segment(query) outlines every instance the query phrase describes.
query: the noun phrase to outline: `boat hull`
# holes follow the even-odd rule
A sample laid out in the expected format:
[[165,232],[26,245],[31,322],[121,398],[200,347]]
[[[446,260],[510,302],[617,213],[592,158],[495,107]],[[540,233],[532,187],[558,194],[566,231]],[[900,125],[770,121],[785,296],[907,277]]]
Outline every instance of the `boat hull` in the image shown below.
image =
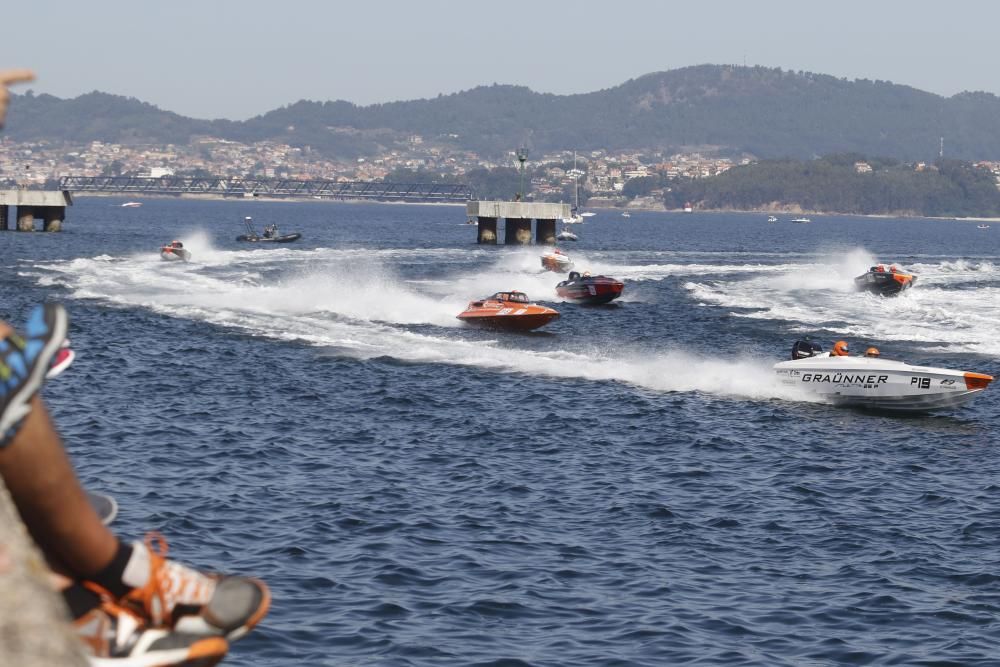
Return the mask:
[[785,385],[799,388],[819,396],[836,405],[858,407],[888,411],[917,413],[956,408],[973,399],[986,388],[993,379],[988,375],[938,368],[913,366],[897,361],[863,357],[838,357],[819,356],[777,363],[774,368],[780,382]]
[[576,280],[560,282],[556,287],[557,294],[562,298],[577,303],[591,305],[605,304],[621,296],[624,286],[622,282],[605,276],[598,276],[591,278],[583,278]]
[[495,314],[463,313],[459,315],[458,319],[471,326],[486,329],[520,331],[530,331],[541,327],[558,318],[559,314],[554,311],[545,313],[504,314],[500,315]]
[[168,261],[182,261],[186,262],[190,260],[191,254],[189,251],[183,248],[169,248],[165,247],[161,248],[160,255],[161,259]]
[[888,272],[877,272],[869,271],[854,279],[856,290],[883,296],[894,296],[910,288],[914,283],[917,277],[909,274]]
[[288,243],[293,242],[302,237],[301,233],[291,233],[269,238],[255,235],[241,235],[236,237],[236,240],[241,242],[282,243]]

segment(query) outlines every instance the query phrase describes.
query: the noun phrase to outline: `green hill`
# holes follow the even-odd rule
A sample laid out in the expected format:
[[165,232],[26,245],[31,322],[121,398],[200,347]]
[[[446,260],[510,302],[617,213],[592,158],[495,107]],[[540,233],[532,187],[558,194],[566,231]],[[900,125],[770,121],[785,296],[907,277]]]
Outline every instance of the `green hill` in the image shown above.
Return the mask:
[[947,157],[963,159],[1000,159],[1000,98],[988,93],[964,93],[948,98],[889,82],[840,79],[825,75],[758,67],[703,65],[647,75],[604,90],[567,96],[538,93],[519,86],[493,85],[426,99],[361,106],[342,101],[328,102],[300,101],[243,122],[190,119],[136,100],[94,92],[68,101],[47,95],[15,95],[7,135],[16,140],[41,140],[185,143],[193,136],[208,135],[241,141],[275,140],[299,146],[309,145],[326,155],[344,157],[370,154],[412,134],[491,156],[525,143],[537,152],[559,149],[670,150],[698,147],[733,153],[748,152],[762,158],[809,158],[835,152],[856,152],[912,160],[930,160],[937,156],[940,137],[944,137]]

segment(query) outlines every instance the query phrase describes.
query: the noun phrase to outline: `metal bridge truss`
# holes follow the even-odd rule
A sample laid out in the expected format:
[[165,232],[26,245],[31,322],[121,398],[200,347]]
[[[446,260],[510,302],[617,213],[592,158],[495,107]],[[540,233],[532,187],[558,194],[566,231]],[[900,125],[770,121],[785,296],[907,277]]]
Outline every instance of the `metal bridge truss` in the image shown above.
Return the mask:
[[265,178],[177,177],[146,178],[120,176],[83,177],[69,176],[60,178],[60,189],[83,193],[88,192],[167,195],[200,194],[233,197],[284,197],[330,199],[351,199],[389,201],[463,202],[474,198],[469,185],[446,183],[338,182],[327,180],[300,180]]

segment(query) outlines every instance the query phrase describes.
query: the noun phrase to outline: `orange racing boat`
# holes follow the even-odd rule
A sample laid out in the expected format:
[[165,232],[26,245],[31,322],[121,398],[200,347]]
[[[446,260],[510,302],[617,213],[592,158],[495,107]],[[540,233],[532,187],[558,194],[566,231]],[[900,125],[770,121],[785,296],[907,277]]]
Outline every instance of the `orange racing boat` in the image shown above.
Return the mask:
[[559,317],[559,313],[554,309],[531,303],[525,293],[516,291],[498,292],[487,298],[471,302],[466,309],[456,317],[469,325],[486,328],[528,331],[538,328]]

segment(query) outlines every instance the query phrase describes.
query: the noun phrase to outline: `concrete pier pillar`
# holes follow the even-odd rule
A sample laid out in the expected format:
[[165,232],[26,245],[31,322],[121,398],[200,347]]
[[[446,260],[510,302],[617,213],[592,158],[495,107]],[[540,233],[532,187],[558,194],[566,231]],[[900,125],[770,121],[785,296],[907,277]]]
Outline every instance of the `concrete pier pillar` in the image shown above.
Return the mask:
[[46,207],[44,210],[44,231],[49,232],[57,232],[61,231],[61,227],[65,216],[65,207]]
[[554,245],[556,241],[556,220],[552,219],[536,219],[536,243]]
[[506,218],[505,223],[505,244],[510,245],[530,245],[532,240],[531,235],[531,219],[517,218]]
[[478,217],[478,234],[477,243],[482,244],[496,244],[498,239],[497,234],[497,218],[493,217]]
[[34,207],[19,205],[17,208],[17,227],[18,231],[34,231]]
[[8,224],[9,207],[6,205],[0,205],[0,231],[6,231],[9,229]]

